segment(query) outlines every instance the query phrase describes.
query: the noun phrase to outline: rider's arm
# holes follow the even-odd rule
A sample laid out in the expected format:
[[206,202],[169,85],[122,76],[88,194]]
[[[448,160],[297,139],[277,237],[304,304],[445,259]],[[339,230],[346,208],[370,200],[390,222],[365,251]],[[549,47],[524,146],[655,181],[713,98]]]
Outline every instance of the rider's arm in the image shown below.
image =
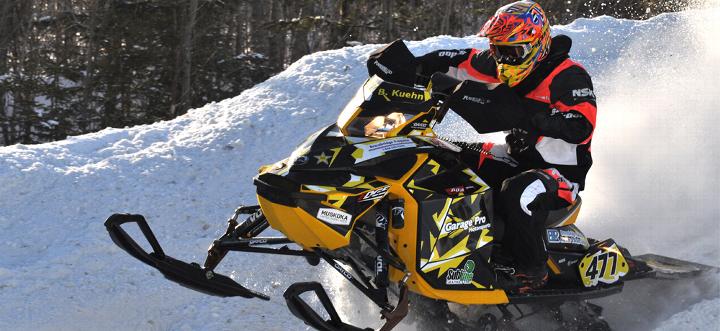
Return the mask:
[[541,135],[561,139],[572,144],[580,144],[588,141],[594,129],[596,116],[596,101],[590,76],[580,67],[574,66],[565,70],[556,76],[550,86],[551,110],[534,114],[530,120],[530,124],[533,130]]

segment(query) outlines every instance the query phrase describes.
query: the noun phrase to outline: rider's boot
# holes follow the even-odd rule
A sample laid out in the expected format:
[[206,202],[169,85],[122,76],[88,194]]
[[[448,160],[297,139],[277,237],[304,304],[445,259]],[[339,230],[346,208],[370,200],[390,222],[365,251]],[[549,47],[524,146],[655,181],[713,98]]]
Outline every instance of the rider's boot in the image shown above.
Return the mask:
[[548,274],[547,267],[543,265],[542,267],[537,267],[524,269],[520,269],[516,270],[514,276],[518,281],[521,285],[518,287],[517,292],[520,293],[524,293],[544,287],[547,283],[549,277]]
[[497,286],[511,293],[524,293],[541,288],[546,285],[549,277],[546,267],[524,268],[514,268],[499,264],[493,262],[493,267],[495,275],[495,279]]

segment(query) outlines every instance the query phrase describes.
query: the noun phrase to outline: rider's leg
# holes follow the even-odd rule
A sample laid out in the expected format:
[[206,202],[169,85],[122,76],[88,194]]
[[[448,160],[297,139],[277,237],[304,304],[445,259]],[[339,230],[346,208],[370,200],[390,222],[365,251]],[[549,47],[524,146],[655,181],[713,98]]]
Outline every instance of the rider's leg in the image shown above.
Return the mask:
[[571,189],[573,185],[568,182],[554,169],[546,170],[532,170],[526,171],[504,181],[501,189],[499,211],[505,222],[505,231],[503,239],[503,247],[513,256],[517,269],[517,275],[532,288],[543,286],[547,276],[546,262],[548,257],[544,241],[545,224],[549,211],[565,207],[574,201],[574,196]]

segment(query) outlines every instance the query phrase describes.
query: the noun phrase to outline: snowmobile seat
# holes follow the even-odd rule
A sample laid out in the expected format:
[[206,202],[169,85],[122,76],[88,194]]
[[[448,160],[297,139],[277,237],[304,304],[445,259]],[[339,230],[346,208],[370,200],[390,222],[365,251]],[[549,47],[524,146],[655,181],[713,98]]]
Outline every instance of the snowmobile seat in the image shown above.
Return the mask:
[[574,203],[568,207],[550,211],[547,219],[545,224],[547,228],[553,228],[573,224],[577,218],[582,204],[582,200],[579,195]]

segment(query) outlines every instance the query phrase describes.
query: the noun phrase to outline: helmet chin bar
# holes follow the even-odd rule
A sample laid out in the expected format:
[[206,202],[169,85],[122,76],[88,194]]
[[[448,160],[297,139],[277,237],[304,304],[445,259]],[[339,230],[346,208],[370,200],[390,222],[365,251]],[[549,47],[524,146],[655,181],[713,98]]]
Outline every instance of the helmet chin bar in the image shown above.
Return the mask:
[[513,87],[517,85],[525,79],[533,71],[535,67],[535,63],[531,61],[527,61],[529,62],[518,65],[512,65],[499,63],[497,67],[498,77],[502,82],[507,84],[508,86]]

